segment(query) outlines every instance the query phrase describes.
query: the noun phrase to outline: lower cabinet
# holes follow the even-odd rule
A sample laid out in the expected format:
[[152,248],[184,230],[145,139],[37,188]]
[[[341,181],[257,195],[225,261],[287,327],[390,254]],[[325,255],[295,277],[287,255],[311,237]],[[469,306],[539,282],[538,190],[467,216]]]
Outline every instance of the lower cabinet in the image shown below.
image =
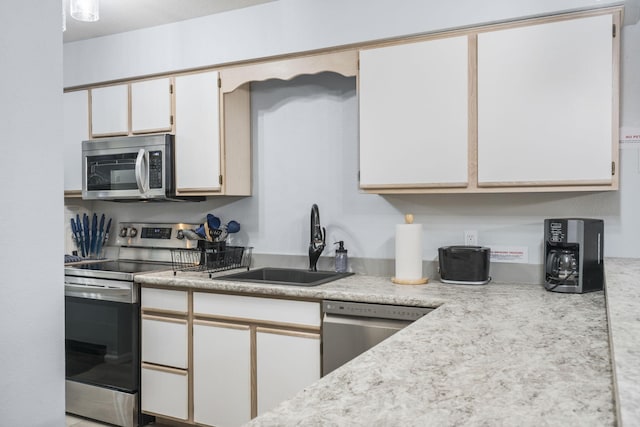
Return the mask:
[[174,290],[142,289],[142,374],[141,401],[143,412],[160,417],[205,426],[230,427],[243,425],[261,413],[268,411],[321,377],[321,353],[320,338],[321,308],[318,302],[187,291],[188,301],[184,301]]
[[196,423],[223,427],[241,425],[251,420],[251,334],[249,326],[196,320],[193,327],[193,399],[194,409],[193,418]]
[[176,319],[154,316],[142,315],[141,326],[143,339],[141,344],[142,360],[146,362],[164,366],[187,369],[188,365],[188,323],[186,319]]
[[257,416],[272,409],[281,402],[291,397],[301,390],[319,379],[321,371],[320,360],[320,335],[313,333],[292,332],[285,330],[270,329],[258,327],[256,331],[257,405]]
[[150,288],[141,290],[141,308],[142,312],[141,325],[141,410],[146,413],[186,421],[189,417],[189,340],[188,295],[186,291],[163,290]]
[[143,363],[141,371],[141,407],[143,412],[166,416],[177,419],[184,420],[188,420],[188,371],[147,364]]

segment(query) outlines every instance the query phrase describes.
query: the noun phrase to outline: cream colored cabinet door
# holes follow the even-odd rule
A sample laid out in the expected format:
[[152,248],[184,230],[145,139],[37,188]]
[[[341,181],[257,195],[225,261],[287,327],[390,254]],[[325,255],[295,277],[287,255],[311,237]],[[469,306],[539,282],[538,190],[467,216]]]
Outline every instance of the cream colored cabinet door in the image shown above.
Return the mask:
[[614,95],[613,47],[615,42],[612,29],[613,17],[609,14],[519,27],[478,34],[478,186],[483,187],[493,186],[566,185],[608,185],[612,183],[613,140],[612,123],[614,103],[617,99]]
[[320,359],[320,334],[293,332],[259,327],[256,330],[256,353],[257,410],[257,414],[259,415],[272,409],[278,404],[320,379],[321,374]]
[[193,328],[193,401],[194,419],[195,423],[221,427],[228,427],[243,425],[251,419],[251,342],[249,326],[195,320]]
[[161,78],[131,83],[131,127],[132,133],[146,133],[171,132],[173,119],[172,114],[172,91],[170,78]]
[[179,194],[220,192],[221,188],[220,177],[221,172],[220,141],[220,121],[218,72],[210,72],[179,76],[175,78],[176,124],[176,144],[175,148],[176,166],[176,187]]
[[141,408],[143,412],[158,415],[162,415],[184,420],[188,419],[188,373],[187,371],[159,366],[149,365],[143,363],[141,371]]
[[128,111],[129,105],[128,84],[116,85],[90,89],[91,103],[91,133],[92,137],[127,135],[129,128]]
[[457,187],[466,187],[468,182],[468,72],[469,56],[467,35],[448,38],[360,50],[359,90],[360,138],[360,185],[362,189]]
[[63,109],[64,121],[63,132],[64,154],[64,188],[65,194],[72,193],[79,195],[82,189],[82,141],[89,139],[89,115],[88,90],[63,93]]
[[187,320],[183,319],[165,318],[160,316],[142,315],[141,338],[141,356],[143,362],[183,369],[188,369],[188,325]]

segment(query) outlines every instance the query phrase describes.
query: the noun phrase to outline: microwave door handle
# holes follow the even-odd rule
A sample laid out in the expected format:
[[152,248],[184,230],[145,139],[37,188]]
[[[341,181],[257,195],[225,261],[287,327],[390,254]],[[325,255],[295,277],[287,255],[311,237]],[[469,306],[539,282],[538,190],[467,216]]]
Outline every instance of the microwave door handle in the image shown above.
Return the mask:
[[136,160],[135,169],[135,175],[138,188],[141,193],[145,193],[147,191],[146,186],[146,178],[148,174],[148,164],[146,160],[146,154],[145,150],[141,148],[138,153]]

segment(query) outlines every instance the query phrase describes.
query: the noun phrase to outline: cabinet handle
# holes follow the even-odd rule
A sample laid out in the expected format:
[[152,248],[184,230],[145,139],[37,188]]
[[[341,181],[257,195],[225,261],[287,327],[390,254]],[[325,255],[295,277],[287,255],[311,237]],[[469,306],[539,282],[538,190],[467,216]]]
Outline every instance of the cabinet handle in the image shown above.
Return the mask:
[[158,371],[168,373],[181,375],[185,376],[189,373],[185,370],[163,366],[150,364],[142,362],[141,367],[142,369],[146,369]]
[[141,316],[143,320],[158,321],[170,323],[184,324],[185,325],[187,324],[187,320],[174,318],[165,317],[150,315],[146,315],[146,314]]

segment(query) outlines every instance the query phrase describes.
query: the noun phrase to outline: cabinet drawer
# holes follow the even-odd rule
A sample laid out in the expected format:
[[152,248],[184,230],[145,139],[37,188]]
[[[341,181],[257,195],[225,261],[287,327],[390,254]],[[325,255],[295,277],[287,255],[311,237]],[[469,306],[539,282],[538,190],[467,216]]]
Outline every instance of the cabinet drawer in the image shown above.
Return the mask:
[[141,351],[142,361],[167,366],[185,369],[188,367],[188,358],[187,354],[188,342],[188,328],[186,320],[157,317],[142,315],[141,340]]
[[319,327],[321,319],[320,304],[315,302],[299,301],[231,295],[195,292],[193,297],[194,313],[242,319],[290,324],[296,324],[306,326]]
[[141,411],[155,414],[169,416],[174,418],[186,420],[188,417],[188,372],[175,369],[170,369],[143,364],[141,372]]
[[142,288],[141,293],[141,306],[143,310],[161,310],[184,313],[187,313],[188,309],[188,300],[186,291],[167,290],[151,288]]

